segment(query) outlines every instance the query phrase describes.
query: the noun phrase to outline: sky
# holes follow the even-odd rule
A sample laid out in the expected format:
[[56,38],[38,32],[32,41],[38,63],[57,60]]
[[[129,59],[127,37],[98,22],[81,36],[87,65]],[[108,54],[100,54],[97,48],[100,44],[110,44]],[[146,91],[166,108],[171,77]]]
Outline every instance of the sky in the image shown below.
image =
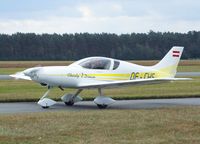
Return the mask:
[[66,33],[82,33],[86,32],[91,33],[114,33],[118,34],[135,32],[136,33],[147,33],[151,30],[158,32],[177,32],[186,33],[193,30],[200,31],[200,0],[0,0],[0,33],[10,34],[18,32],[28,33],[32,32],[40,34],[43,33],[57,33],[61,34]]

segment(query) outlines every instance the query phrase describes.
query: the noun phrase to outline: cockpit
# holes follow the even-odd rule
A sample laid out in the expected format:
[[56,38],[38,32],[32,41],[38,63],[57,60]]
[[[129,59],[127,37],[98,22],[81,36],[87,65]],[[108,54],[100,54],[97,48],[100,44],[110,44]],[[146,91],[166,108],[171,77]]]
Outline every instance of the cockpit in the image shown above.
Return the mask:
[[106,70],[110,70],[110,69],[114,70],[118,68],[120,63],[119,61],[115,61],[114,59],[114,63],[112,59],[101,57],[91,57],[93,58],[89,58],[80,62],[79,65],[83,67],[83,68],[90,69]]

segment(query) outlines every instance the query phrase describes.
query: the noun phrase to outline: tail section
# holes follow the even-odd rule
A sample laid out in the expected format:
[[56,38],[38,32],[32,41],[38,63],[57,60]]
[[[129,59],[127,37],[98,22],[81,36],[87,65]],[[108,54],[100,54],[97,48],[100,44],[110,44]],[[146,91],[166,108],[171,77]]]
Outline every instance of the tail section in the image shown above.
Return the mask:
[[173,78],[175,76],[177,69],[178,64],[180,60],[184,47],[179,46],[175,46],[171,48],[171,49],[160,62],[153,66],[151,67],[155,70],[158,71],[159,75],[157,76],[161,78],[168,77]]

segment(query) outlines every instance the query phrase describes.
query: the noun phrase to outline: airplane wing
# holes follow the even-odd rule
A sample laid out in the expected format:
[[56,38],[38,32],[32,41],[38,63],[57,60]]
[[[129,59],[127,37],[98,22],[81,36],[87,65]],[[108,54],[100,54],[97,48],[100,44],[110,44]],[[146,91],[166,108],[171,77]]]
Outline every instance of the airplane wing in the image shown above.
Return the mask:
[[96,83],[84,83],[79,85],[78,87],[84,89],[89,88],[87,89],[94,88],[108,88],[120,86],[133,85],[138,85],[151,84],[160,83],[172,81],[177,81],[188,80],[192,80],[189,78],[152,78],[148,79],[143,79],[131,80],[115,81],[112,82],[108,81],[104,81]]

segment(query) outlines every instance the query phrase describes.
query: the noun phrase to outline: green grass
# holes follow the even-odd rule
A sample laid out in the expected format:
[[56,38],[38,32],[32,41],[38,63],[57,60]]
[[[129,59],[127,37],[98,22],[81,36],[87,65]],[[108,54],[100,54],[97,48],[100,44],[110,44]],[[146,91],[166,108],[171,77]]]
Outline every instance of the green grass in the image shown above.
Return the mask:
[[104,143],[115,144],[120,144],[124,143],[129,144],[147,144],[151,143],[156,144],[175,144],[181,144],[185,143],[190,144],[200,144],[200,139],[199,135],[200,131],[200,107],[172,107],[174,108],[169,108],[145,110],[112,110],[84,111],[86,110],[78,111],[66,111],[37,113],[11,114],[1,115],[0,120],[0,143],[9,144],[14,144],[18,143],[23,144],[27,143],[32,144],[46,143],[51,144],[57,143],[62,144],[70,143],[71,144],[100,144]]

